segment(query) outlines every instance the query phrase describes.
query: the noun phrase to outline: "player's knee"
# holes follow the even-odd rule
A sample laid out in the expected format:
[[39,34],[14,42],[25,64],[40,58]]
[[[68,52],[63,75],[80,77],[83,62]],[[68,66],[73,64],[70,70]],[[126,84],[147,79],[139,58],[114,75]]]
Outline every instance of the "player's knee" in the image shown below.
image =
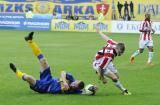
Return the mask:
[[143,52],[142,48],[141,50],[139,50],[140,53],[144,53]]
[[119,79],[119,76],[117,74],[117,79]]
[[41,61],[40,59],[40,63],[41,67],[46,68],[50,67],[49,66],[48,63],[46,59],[42,59]]
[[117,82],[118,80],[118,78],[113,78],[112,80],[113,82]]
[[149,51],[152,52],[154,51],[153,48],[149,48]]
[[26,81],[31,85],[35,85],[36,83],[36,79],[33,77],[29,75],[25,76],[25,81]]
[[23,77],[26,81],[30,81],[32,78],[32,76],[28,75],[26,75]]

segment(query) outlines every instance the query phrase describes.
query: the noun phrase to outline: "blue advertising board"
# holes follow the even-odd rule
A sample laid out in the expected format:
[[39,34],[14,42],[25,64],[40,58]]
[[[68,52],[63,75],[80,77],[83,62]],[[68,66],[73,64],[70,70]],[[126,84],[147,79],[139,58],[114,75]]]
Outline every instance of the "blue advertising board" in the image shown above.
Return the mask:
[[25,19],[23,22],[23,29],[26,30],[49,30],[50,32],[51,28],[51,18],[50,20],[46,19]]
[[5,18],[7,19],[4,18],[2,19],[0,19],[0,29],[15,29],[22,30],[23,23],[23,19],[9,19]]
[[0,29],[8,29],[23,30],[46,30],[50,31],[51,29],[51,19],[32,19],[20,18],[22,19],[16,18],[4,18],[4,17],[0,15],[1,19],[0,17]]
[[25,14],[10,14],[0,13],[0,19],[24,19],[25,18]]

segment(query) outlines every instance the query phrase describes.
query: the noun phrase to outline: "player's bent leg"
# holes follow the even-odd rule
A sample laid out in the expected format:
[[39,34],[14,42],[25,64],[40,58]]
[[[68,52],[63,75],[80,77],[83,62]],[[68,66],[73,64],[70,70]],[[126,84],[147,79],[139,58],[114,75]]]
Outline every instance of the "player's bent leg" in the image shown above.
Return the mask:
[[119,77],[118,73],[114,73],[117,77],[118,80],[119,78]]
[[48,61],[44,58],[42,59],[40,59],[40,70],[42,73],[45,69],[46,71],[48,67],[49,69],[49,66]]
[[135,51],[131,56],[130,59],[130,63],[134,63],[134,61],[135,57],[139,55],[140,54],[140,50]]
[[110,72],[107,73],[109,74],[105,75],[112,80],[116,87],[120,89],[124,95],[131,95],[131,93],[125,88],[123,86],[120,82],[118,78],[114,73]]
[[27,74],[23,75],[23,78],[22,76],[23,80],[27,81],[30,85],[30,86],[34,86],[36,84],[36,80],[33,76]]
[[34,32],[32,32],[28,34],[29,35],[25,37],[25,39],[28,43],[32,50],[35,56],[39,59],[41,71],[42,72],[48,68],[49,66],[47,61],[44,57],[41,50],[38,46],[33,40],[33,38]]
[[18,70],[16,66],[12,63],[10,63],[10,67],[11,69],[17,76],[18,77],[24,80],[25,81],[27,81],[31,86],[32,84],[32,86],[36,84],[36,79],[33,77],[25,73],[24,73],[20,70]]
[[143,51],[146,46],[146,42],[142,40],[140,40],[139,43],[139,49],[132,54],[130,58],[130,62],[133,63],[134,63],[135,57],[139,55],[141,53],[143,53]]
[[139,55],[141,52],[142,54],[144,49],[140,48],[140,49],[136,51],[131,55],[130,60],[131,63],[134,63],[135,57]]
[[25,37],[25,39],[28,43],[32,50],[35,56],[39,58],[39,56],[44,56],[42,55],[41,55],[41,51],[37,44],[33,41],[33,38],[34,32],[32,32],[28,34],[29,35]]
[[139,53],[143,53],[144,49],[143,48],[139,48]]
[[110,72],[107,73],[109,74],[105,75],[112,80],[115,85],[116,86],[122,91],[126,90],[125,89],[120,83],[117,77],[114,73]]
[[153,51],[153,46],[148,46],[148,48],[149,52],[153,52],[154,50]]
[[25,73],[24,73],[20,70],[18,70],[16,66],[12,63],[8,64],[10,65],[10,69],[15,73],[17,77],[22,78]]

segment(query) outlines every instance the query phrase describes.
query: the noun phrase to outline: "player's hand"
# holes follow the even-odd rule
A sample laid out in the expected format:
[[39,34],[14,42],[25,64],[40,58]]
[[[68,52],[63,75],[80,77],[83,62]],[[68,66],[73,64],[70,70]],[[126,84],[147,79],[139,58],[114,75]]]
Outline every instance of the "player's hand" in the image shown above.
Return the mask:
[[95,26],[96,32],[100,32],[100,31],[97,26],[96,28]]
[[66,82],[62,83],[64,84],[64,90],[69,90],[70,87],[69,86]]
[[99,80],[102,80],[104,78],[99,72],[98,75]]
[[153,28],[152,30],[152,34],[155,34],[155,30]]
[[107,79],[105,78],[102,79],[103,84],[106,84],[107,83]]
[[99,80],[103,80],[104,78],[104,70],[100,68],[99,68],[98,72]]

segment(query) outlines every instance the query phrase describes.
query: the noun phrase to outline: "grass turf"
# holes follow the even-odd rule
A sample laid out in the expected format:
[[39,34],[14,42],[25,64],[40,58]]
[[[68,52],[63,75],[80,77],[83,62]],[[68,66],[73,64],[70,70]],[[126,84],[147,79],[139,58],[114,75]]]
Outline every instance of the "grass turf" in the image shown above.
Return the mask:
[[124,96],[120,94],[121,92],[116,88],[114,86],[111,81],[106,85],[104,85],[98,81],[97,76],[92,68],[92,60],[97,50],[101,48],[105,44],[104,40],[100,38],[97,33],[86,33],[64,32],[56,32],[36,31],[34,38],[42,50],[44,55],[46,56],[52,69],[52,74],[56,77],[60,75],[60,71],[63,70],[70,72],[78,79],[85,80],[86,84],[90,83],[94,83],[98,85],[99,89],[95,96],[69,95],[62,95],[42,94],[36,93],[29,89],[28,84],[16,77],[13,72],[9,68],[9,63],[12,62],[25,72],[39,78],[39,65],[37,59],[33,55],[31,50],[28,46],[24,40],[24,36],[30,31],[19,31],[1,30],[0,41],[0,84],[1,82],[0,91],[0,104],[3,105],[67,105],[126,105],[159,105],[160,90],[159,92],[160,82],[159,84],[160,76],[160,66],[159,60],[160,56],[159,41],[158,43],[159,37],[157,36],[153,36],[155,50],[154,57],[153,61],[155,65],[152,67],[146,65],[147,57],[147,50],[145,50],[143,54],[137,57],[135,64],[130,65],[129,60],[130,55],[138,48],[138,42],[139,34],[110,34],[111,38],[117,41],[125,42],[126,46],[126,51],[124,55],[120,57],[115,58],[114,63],[118,69],[120,74],[120,79],[124,86],[128,88],[132,92],[132,96]]

